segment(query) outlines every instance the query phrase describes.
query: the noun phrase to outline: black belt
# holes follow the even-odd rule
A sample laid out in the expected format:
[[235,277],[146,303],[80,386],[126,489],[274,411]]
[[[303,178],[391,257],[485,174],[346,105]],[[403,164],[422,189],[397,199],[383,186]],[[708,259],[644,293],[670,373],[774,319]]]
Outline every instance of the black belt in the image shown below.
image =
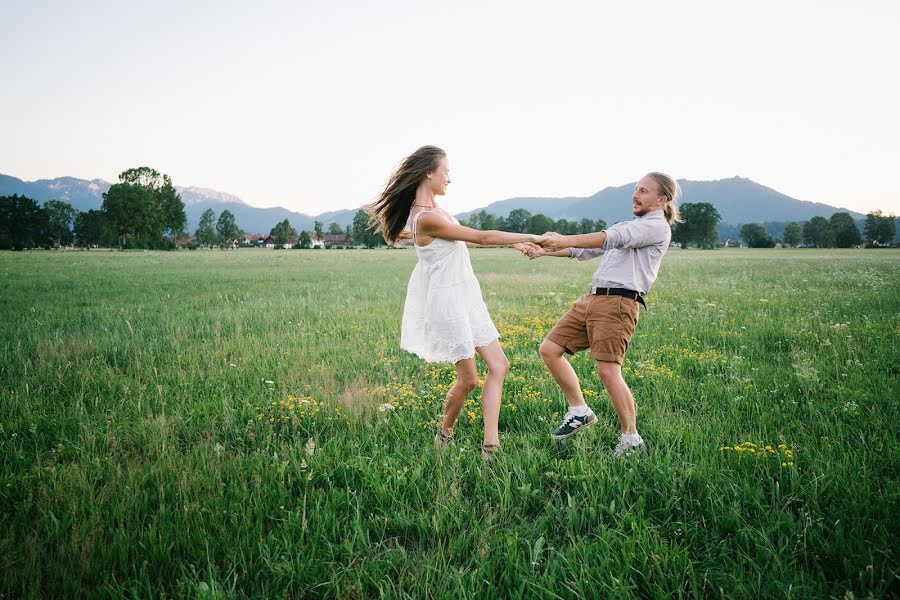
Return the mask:
[[601,288],[592,288],[591,294],[604,296],[611,295],[626,297],[638,302],[646,308],[646,304],[642,296],[639,292],[622,288]]

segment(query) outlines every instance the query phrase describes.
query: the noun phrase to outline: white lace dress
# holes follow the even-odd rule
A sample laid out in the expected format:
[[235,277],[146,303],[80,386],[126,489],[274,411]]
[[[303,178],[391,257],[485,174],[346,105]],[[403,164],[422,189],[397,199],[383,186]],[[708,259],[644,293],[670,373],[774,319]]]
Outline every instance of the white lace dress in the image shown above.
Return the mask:
[[472,269],[468,249],[464,242],[435,239],[425,247],[417,245],[416,226],[420,211],[412,221],[412,229],[418,261],[409,279],[401,327],[401,348],[412,353],[429,362],[454,362],[475,357],[475,348],[485,346],[500,336],[490,317],[482,296],[481,289]]

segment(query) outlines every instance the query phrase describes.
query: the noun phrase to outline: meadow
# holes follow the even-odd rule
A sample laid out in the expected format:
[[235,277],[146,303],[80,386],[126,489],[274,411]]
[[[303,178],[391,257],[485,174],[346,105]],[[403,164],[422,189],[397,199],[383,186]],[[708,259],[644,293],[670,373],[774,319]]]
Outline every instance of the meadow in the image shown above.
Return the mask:
[[438,453],[431,446],[453,367],[426,364],[398,348],[400,315],[413,251],[371,250],[0,253],[0,598],[18,597],[663,598],[874,598],[900,596],[897,549],[900,532],[900,414],[900,251],[670,250],[638,326],[623,369],[637,399],[639,427],[650,451],[625,460],[612,456],[618,422],[587,354],[572,359],[600,423],[574,440],[556,445],[549,436],[565,409],[564,400],[536,353],[542,337],[588,284],[596,264],[549,258],[529,262],[510,249],[472,250],[473,264],[511,364],[500,422],[503,454],[492,463],[482,463],[479,391],[471,393],[456,430],[457,446]]

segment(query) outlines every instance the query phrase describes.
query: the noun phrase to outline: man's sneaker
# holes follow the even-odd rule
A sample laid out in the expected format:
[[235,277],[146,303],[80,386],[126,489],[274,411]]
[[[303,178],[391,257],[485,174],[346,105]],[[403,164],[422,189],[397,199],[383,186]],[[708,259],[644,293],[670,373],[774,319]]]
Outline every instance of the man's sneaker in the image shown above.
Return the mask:
[[581,416],[575,415],[570,411],[565,414],[562,424],[552,433],[553,439],[557,441],[564,440],[576,434],[597,422],[597,416],[590,410],[587,415]]
[[443,449],[455,445],[455,441],[452,436],[452,432],[450,435],[445,434],[439,429],[434,439],[434,446],[438,449]]
[[646,452],[646,447],[643,441],[639,444],[635,446],[628,442],[620,439],[616,445],[614,451],[614,456],[619,457],[626,457],[634,454]]

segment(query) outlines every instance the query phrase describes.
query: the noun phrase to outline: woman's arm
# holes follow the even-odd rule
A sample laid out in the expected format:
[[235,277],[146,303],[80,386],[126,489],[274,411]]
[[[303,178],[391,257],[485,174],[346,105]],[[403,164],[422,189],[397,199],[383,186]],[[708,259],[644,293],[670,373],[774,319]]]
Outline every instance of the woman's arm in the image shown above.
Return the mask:
[[431,237],[454,241],[461,241],[486,246],[506,246],[523,242],[530,242],[538,244],[544,241],[544,236],[488,230],[482,231],[455,224],[436,214],[427,212],[418,217],[418,232]]
[[553,232],[548,232],[544,241],[541,245],[544,249],[553,252],[572,247],[581,248],[602,248],[606,240],[607,235],[605,231],[584,234],[572,235],[563,235]]

